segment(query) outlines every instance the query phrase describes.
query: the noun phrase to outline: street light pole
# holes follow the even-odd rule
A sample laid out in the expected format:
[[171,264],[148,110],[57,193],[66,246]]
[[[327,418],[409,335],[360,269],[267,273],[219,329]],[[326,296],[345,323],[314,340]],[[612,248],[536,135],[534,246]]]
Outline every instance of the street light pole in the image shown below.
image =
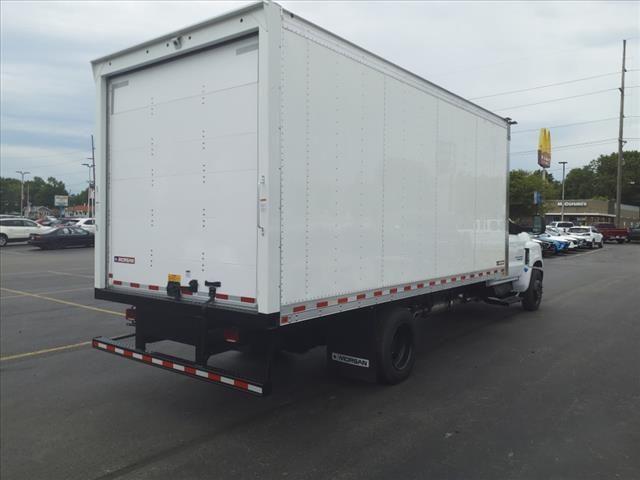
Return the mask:
[[21,186],[20,207],[20,214],[23,215],[24,213],[24,179],[25,175],[27,175],[31,173],[27,171],[17,171],[15,172],[21,175]]
[[562,192],[561,213],[561,221],[564,221],[565,199],[565,165],[569,162],[565,161],[561,161],[560,164],[562,164]]

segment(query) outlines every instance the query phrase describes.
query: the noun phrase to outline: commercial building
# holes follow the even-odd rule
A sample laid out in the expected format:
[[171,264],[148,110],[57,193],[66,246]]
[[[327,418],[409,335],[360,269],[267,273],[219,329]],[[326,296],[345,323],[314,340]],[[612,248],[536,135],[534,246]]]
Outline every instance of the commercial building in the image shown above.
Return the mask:
[[[615,223],[616,215],[616,206],[615,201],[610,200],[592,199],[580,199],[576,200],[565,200],[564,205],[564,220],[587,225],[598,223]],[[621,227],[627,227],[640,223],[640,207],[631,205],[621,204]],[[545,219],[547,223],[561,220],[562,210],[562,200],[548,200],[544,202],[546,214]]]

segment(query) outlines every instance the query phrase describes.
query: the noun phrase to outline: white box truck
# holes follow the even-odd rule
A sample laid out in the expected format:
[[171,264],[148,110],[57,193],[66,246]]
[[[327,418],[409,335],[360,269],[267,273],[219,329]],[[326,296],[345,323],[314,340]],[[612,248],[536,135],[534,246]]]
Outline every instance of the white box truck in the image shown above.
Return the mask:
[[[415,322],[436,305],[475,299],[506,305],[520,301],[527,310],[537,309],[542,295],[542,259],[539,246],[525,234],[509,235],[508,208],[509,135],[510,121],[469,102],[269,2],[251,5],[91,62],[97,87],[96,216],[95,297],[131,305],[126,314],[136,332],[123,338],[94,338],[93,347],[147,364],[258,395],[270,392],[270,365],[276,350],[303,352],[317,345],[326,345],[329,367],[340,373],[391,384],[408,377],[415,359]],[[215,355],[233,349],[263,353],[264,374],[254,376],[214,367]],[[196,347],[193,359],[179,358],[151,349],[167,340]]]

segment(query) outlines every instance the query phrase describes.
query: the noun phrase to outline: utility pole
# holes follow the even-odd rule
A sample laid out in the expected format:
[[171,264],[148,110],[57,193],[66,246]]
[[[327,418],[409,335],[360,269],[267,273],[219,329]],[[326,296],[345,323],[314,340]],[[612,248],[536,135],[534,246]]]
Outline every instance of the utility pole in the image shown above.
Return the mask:
[[562,164],[562,192],[561,213],[561,221],[564,221],[565,199],[565,165],[569,162],[565,161],[561,161],[560,164]]
[[92,176],[92,182],[90,186],[91,197],[93,200],[93,212],[90,208],[90,217],[94,218],[95,214],[95,152],[94,137],[92,133],[91,137],[91,141],[92,155],[91,159],[92,163],[91,162]]
[[23,215],[24,213],[24,179],[25,175],[27,175],[31,173],[27,171],[17,171],[15,172],[21,175],[21,187],[20,208],[20,214]]
[[[95,136],[91,135],[91,142],[92,156],[87,158],[87,160],[91,160],[91,164],[83,163],[82,165],[90,168],[89,177],[89,182],[87,204],[89,217],[93,217],[95,214],[95,154],[94,137]],[[91,200],[93,197],[93,213],[91,206]]]
[[91,170],[92,166],[93,165],[86,163],[81,164],[89,168],[89,178],[87,192],[87,213],[90,218],[91,216],[91,182],[92,174]]
[[623,40],[622,68],[621,75],[620,100],[619,128],[618,147],[617,175],[616,194],[616,227],[620,228],[621,214],[621,204],[622,176],[623,154],[623,147],[624,143],[623,136],[624,114],[624,99],[626,64],[626,40]]

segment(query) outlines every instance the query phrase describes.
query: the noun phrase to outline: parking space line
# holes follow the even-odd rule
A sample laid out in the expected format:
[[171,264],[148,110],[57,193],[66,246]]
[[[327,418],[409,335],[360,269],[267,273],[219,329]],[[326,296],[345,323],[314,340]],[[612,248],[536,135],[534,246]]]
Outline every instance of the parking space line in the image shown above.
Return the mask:
[[[62,290],[51,291],[37,292],[30,292],[39,295],[47,295],[61,293],[65,293],[81,291],[86,290],[93,290],[94,287],[81,287],[83,288],[78,288]],[[25,294],[19,294],[15,295],[0,296],[0,300],[25,297]]]
[[50,301],[62,304],[76,307],[99,312],[106,313],[119,316],[124,316],[124,312],[118,312],[101,308],[90,306],[46,296],[44,295],[28,292],[1,287],[0,286],[0,290],[2,290],[14,294],[21,294],[23,295]]
[[[2,271],[2,276],[11,276],[34,275],[40,275],[49,273],[53,273],[54,271],[23,271],[9,272]],[[78,270],[91,270],[90,268],[82,267],[64,267],[71,271]],[[70,274],[70,272],[62,272],[56,271],[54,273],[65,273]]]
[[8,252],[3,249],[2,251],[2,255],[10,255],[27,256],[30,254],[18,252]]
[[66,272],[52,271],[48,271],[46,272],[55,274],[59,275],[70,276],[75,276],[80,277],[93,279],[95,277],[92,275],[87,275],[71,273]]
[[0,361],[5,361],[18,359],[28,357],[54,352],[72,349],[90,345],[92,341],[86,341],[84,342],[56,347],[36,351],[0,357]]

